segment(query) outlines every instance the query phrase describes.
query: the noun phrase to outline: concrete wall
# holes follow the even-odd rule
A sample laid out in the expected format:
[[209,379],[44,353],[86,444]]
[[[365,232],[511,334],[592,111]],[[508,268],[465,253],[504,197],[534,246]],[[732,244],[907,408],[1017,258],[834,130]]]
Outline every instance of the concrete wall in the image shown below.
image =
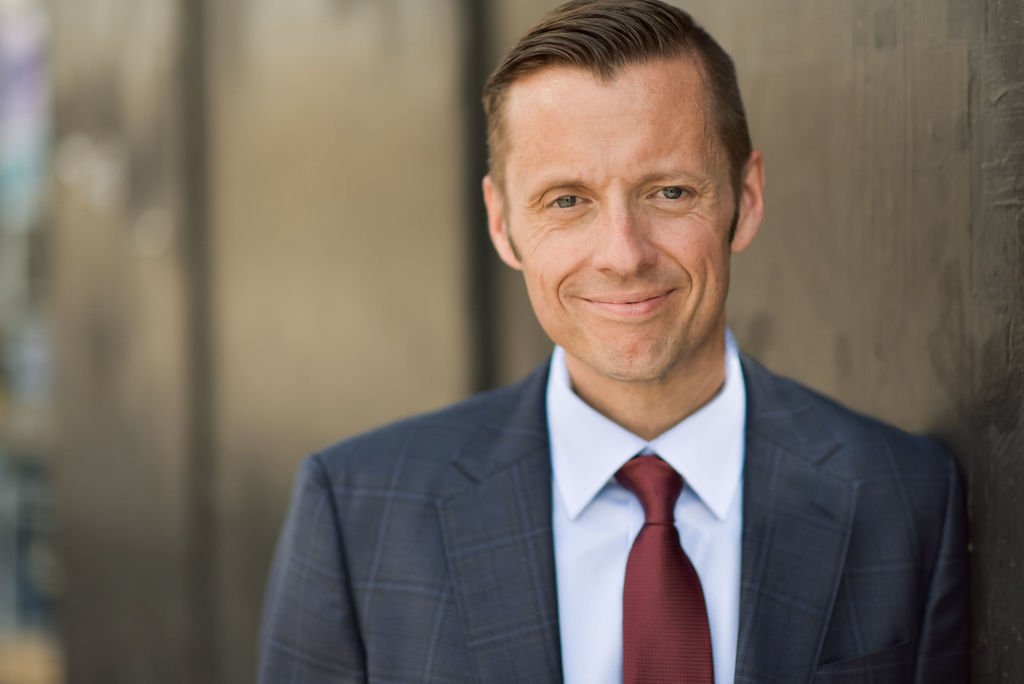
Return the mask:
[[171,3],[77,3],[56,3],[52,35],[56,119],[51,263],[56,358],[59,374],[57,391],[58,443],[54,460],[64,585],[60,615],[71,681],[102,682],[166,681],[176,676],[186,622],[182,608],[185,490],[186,414],[183,275],[174,225],[182,207],[177,178],[180,166],[176,89],[172,77],[176,51]]

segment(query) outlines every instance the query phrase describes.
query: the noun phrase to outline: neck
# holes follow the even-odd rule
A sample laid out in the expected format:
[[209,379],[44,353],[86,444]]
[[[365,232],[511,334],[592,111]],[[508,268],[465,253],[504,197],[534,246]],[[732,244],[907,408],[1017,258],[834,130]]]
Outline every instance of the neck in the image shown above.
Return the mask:
[[577,367],[576,359],[566,358],[573,389],[584,401],[611,420],[648,441],[662,434],[705,405],[719,392],[725,381],[724,365],[725,352],[724,335],[714,344],[707,345],[707,349],[695,351],[694,356],[679,362],[662,377],[648,380],[621,380],[587,372]]

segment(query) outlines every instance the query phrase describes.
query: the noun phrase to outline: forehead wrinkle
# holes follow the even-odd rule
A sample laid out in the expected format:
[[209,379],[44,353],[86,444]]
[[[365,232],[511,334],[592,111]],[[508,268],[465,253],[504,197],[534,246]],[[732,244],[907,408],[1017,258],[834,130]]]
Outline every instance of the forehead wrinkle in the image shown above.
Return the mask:
[[[667,81],[647,68],[658,68],[657,62],[626,66],[609,79],[577,67],[553,67],[539,70],[512,84],[505,96],[503,122],[504,152],[502,164],[506,177],[514,157],[542,160],[553,155],[570,155],[573,149],[586,145],[588,153],[600,157],[600,150],[615,143],[621,131],[634,131],[647,153],[655,146],[657,155],[637,153],[640,158],[670,157],[672,153],[660,149],[659,137],[683,141],[690,153],[686,156],[700,166],[691,171],[715,177],[724,155],[709,108],[708,92],[703,66],[700,61],[687,59],[688,71],[673,70]],[[523,132],[539,127],[556,133],[556,143],[548,149],[549,141],[539,141]],[[667,88],[678,101],[666,113],[663,100]],[[570,167],[565,178],[574,180],[592,172]],[[594,96],[603,92],[609,93],[602,101],[599,115],[592,106]],[[592,127],[590,140],[579,137],[580,127],[588,124]],[[644,115],[648,109],[660,115],[655,120]],[[679,166],[677,153],[670,166]],[[561,148],[560,134],[567,139]]]
[[552,188],[558,187],[599,189],[618,181],[632,187],[660,181],[701,185],[712,181],[715,174],[717,160],[713,146],[702,143],[697,145],[696,156],[688,156],[681,160],[677,154],[658,146],[658,141],[652,139],[648,145],[631,151],[628,157],[613,164],[603,163],[609,158],[601,149],[602,145],[595,144],[593,157],[598,158],[598,162],[589,161],[585,164],[566,164],[566,155],[560,154],[558,150],[531,150],[525,145],[518,148],[520,154],[528,155],[530,159],[544,163],[546,158],[552,161],[542,172],[519,179],[531,200]]
[[660,63],[685,62],[692,66],[700,83],[696,99],[704,120],[704,141],[708,148],[706,152],[709,162],[724,159],[731,165],[731,159],[725,147],[719,120],[721,114],[716,111],[716,98],[703,56],[692,47],[680,46],[678,50],[648,59],[628,60],[605,71],[559,62],[532,68],[509,82],[495,97],[488,129],[489,171],[502,189],[504,185],[505,168],[510,147],[508,117],[512,93],[524,82],[543,74],[559,71],[567,73],[586,74],[602,85],[614,84],[625,73],[652,64]]

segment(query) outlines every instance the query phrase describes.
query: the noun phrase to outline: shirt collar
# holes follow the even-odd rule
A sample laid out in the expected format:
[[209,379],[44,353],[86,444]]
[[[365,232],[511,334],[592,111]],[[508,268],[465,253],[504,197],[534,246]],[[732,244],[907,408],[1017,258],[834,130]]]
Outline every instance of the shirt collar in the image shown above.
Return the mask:
[[737,346],[731,332],[726,331],[725,380],[722,388],[707,404],[661,435],[648,442],[605,417],[580,399],[571,388],[564,350],[557,346],[552,356],[547,388],[547,412],[553,473],[556,487],[571,518],[575,519],[610,481],[625,462],[642,451],[654,452],[676,469],[685,480],[686,484],[718,519],[723,519],[739,489],[743,466],[746,396]]

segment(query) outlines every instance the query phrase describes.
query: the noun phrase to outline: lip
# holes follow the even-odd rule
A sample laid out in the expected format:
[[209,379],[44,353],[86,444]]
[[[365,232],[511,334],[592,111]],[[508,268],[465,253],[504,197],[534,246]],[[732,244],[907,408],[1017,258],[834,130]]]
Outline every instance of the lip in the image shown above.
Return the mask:
[[668,290],[605,294],[582,298],[587,303],[606,313],[623,318],[637,318],[652,314],[662,307],[675,290]]

